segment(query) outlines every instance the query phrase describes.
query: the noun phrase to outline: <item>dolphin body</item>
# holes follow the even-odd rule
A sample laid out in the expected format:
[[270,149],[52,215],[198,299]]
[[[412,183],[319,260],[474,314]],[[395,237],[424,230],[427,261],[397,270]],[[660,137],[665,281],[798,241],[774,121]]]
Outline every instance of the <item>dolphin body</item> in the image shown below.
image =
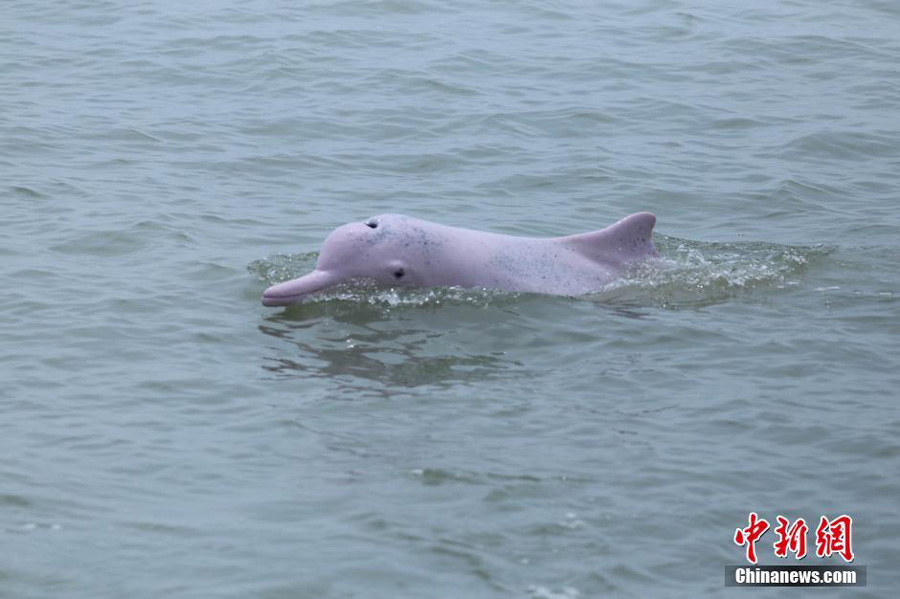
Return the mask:
[[402,215],[387,214],[374,217],[364,222],[350,223],[337,228],[324,241],[315,269],[302,277],[271,286],[262,295],[262,305],[273,307],[300,303],[311,294],[351,280],[368,279],[387,285],[424,287],[443,286],[476,287],[560,295],[579,295],[599,290],[616,278],[626,265],[658,255],[651,239],[656,217],[648,212],[633,214],[602,230],[556,238],[519,237],[447,226]]

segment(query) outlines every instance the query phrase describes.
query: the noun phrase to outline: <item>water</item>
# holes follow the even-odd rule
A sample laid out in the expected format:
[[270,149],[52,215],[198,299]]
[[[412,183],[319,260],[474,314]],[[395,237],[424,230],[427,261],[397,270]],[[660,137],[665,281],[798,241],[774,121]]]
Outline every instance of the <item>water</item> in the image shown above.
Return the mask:
[[[731,537],[752,510],[767,518],[852,514],[856,562],[869,568],[869,585],[853,596],[892,597],[900,585],[897,505],[900,458],[897,174],[900,170],[900,9],[891,1],[718,2],[438,2],[434,1],[49,3],[5,2],[0,23],[0,381],[0,597],[500,597],[549,598],[722,596],[723,566],[744,561]],[[584,299],[459,290],[339,289],[308,305],[278,311],[258,304],[264,286],[309,271],[323,236],[342,223],[387,211],[510,234],[560,235],[600,228],[638,209],[656,212],[662,264],[640,269],[612,288]],[[793,589],[756,589],[757,596],[797,596]],[[772,564],[771,531],[756,548]]]

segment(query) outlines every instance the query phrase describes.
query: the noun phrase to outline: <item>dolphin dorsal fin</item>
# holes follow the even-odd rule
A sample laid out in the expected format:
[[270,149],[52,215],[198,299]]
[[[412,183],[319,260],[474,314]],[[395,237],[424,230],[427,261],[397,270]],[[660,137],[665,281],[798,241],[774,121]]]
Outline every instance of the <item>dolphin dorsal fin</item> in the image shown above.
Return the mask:
[[569,246],[589,258],[599,261],[624,263],[652,256],[658,256],[652,240],[652,233],[657,218],[647,211],[633,214],[602,230],[559,238],[559,241]]

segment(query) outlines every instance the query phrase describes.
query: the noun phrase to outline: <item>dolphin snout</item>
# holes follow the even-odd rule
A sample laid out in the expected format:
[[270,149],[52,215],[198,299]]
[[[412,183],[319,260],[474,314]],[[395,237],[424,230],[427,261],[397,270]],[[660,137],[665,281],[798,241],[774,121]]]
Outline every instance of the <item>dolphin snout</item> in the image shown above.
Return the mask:
[[271,286],[264,291],[261,300],[263,305],[269,307],[285,306],[300,303],[310,294],[330,287],[339,283],[339,278],[326,271],[316,270],[304,276]]
[[261,300],[262,304],[267,307],[287,306],[301,301],[302,296],[282,293],[278,289],[279,285],[274,285],[274,286],[267,288],[263,293]]

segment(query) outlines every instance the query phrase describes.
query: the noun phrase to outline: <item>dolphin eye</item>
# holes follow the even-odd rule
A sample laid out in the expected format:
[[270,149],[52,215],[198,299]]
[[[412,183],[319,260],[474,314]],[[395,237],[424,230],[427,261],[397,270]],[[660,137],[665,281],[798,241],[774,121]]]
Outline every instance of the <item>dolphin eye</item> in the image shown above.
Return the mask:
[[364,223],[367,227],[374,229],[378,227],[378,225],[377,221],[368,221]]
[[398,280],[402,278],[405,274],[405,272],[403,268],[398,268],[393,274],[394,278]]

